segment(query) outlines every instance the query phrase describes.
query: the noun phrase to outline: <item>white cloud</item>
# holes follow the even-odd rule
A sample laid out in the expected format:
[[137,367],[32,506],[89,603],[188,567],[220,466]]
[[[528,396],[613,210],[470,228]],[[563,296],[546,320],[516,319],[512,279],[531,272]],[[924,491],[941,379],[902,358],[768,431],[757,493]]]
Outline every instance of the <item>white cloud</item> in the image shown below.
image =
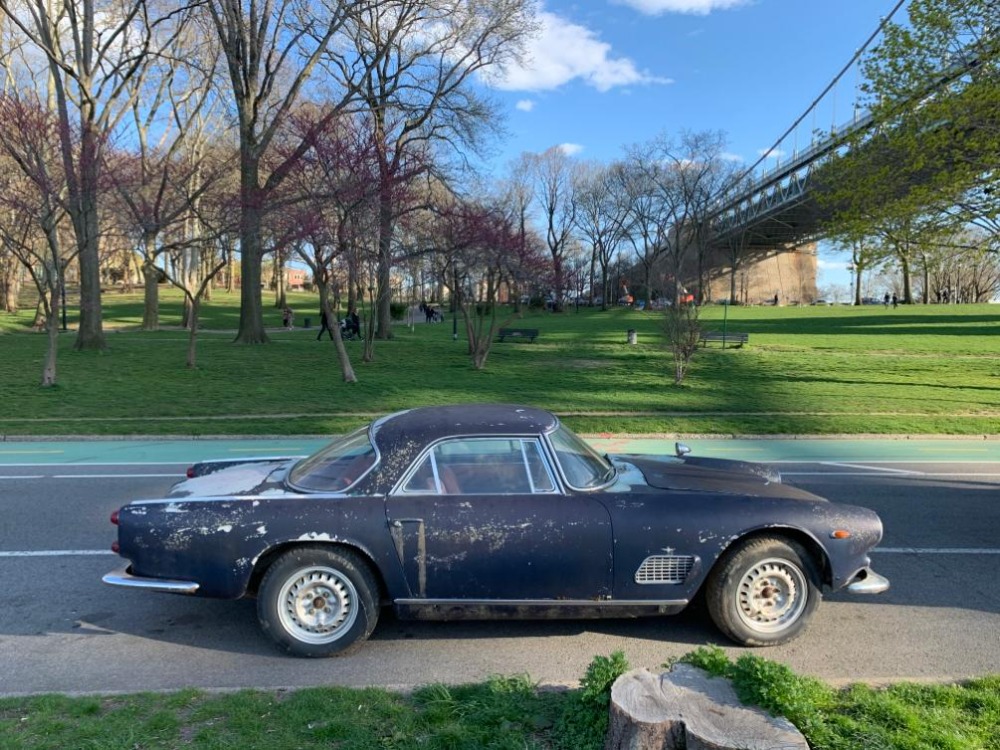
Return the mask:
[[574,143],[562,143],[557,147],[567,156],[573,156],[583,151],[584,147],[583,145]]
[[523,99],[518,101],[515,105],[515,109],[525,112],[530,112],[534,109],[535,103],[533,100],[527,99]]
[[761,156],[774,159],[778,159],[786,155],[787,153],[778,148],[774,148],[772,149],[758,149],[757,153]]
[[540,32],[529,42],[524,64],[509,66],[492,84],[501,89],[517,91],[538,91],[555,89],[577,78],[601,92],[605,92],[615,87],[639,84],[668,83],[672,81],[638,69],[633,61],[626,57],[611,57],[611,44],[601,41],[595,32],[547,11],[539,10],[537,16]]
[[741,155],[729,152],[724,152],[720,154],[720,158],[725,161],[734,162],[743,162],[745,158],[741,156]]
[[615,0],[621,4],[628,6],[644,14],[651,15],[658,15],[666,13],[677,13],[697,15],[706,15],[715,10],[723,10],[747,4],[750,0]]
[[822,258],[817,258],[817,266],[818,270],[823,270],[846,271],[851,264],[850,262],[829,260]]

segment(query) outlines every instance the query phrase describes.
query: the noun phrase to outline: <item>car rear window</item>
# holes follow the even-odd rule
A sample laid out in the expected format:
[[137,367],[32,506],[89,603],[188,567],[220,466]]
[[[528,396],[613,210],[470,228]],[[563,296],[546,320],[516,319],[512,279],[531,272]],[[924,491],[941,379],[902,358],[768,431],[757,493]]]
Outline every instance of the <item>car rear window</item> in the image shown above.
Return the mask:
[[336,440],[318,452],[297,463],[289,474],[289,483],[296,488],[314,491],[336,492],[341,491],[352,485],[373,467],[377,459],[377,453],[371,442],[367,428],[363,428]]

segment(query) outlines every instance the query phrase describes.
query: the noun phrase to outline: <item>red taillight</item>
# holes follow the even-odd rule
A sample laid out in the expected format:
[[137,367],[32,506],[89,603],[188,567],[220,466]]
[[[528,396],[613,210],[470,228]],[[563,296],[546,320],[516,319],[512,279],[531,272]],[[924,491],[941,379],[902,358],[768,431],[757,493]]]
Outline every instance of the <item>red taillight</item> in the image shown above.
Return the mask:
[[116,541],[112,543],[111,547],[111,551],[116,554],[120,554],[120,547],[119,543]]
[[112,512],[110,518],[110,522],[114,525],[119,525],[119,509]]
[[189,478],[194,478],[195,476],[195,466],[191,466],[187,468],[186,473],[186,477]]

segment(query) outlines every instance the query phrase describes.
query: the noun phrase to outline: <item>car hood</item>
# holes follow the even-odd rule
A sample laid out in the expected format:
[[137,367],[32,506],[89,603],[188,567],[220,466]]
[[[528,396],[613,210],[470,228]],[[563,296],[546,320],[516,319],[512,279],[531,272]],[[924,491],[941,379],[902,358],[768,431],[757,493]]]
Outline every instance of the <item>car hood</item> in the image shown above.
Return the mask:
[[242,495],[284,494],[286,490],[283,481],[295,460],[282,458],[276,459],[231,463],[194,477],[180,481],[173,486],[166,497],[172,498],[203,497]]
[[813,494],[781,483],[780,475],[775,469],[762,464],[730,460],[687,456],[683,458],[651,458],[647,456],[621,455],[614,457],[615,461],[624,461],[640,471],[648,485],[655,488],[789,499],[795,499],[815,501],[824,499]]

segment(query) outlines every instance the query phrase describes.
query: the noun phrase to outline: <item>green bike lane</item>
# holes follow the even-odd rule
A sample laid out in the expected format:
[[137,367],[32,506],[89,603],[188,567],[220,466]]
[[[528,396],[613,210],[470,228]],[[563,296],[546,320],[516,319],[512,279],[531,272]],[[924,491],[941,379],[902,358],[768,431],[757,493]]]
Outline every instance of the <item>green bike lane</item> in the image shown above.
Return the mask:
[[[293,456],[309,454],[327,443],[329,439],[291,437],[259,439],[155,439],[43,440],[0,442],[0,466],[91,465],[127,465],[184,464],[199,460],[256,456]],[[1000,462],[1000,439],[883,439],[798,438],[794,439],[725,439],[694,438],[682,440],[697,455],[767,462],[853,462],[874,463],[911,462],[968,462],[985,463]],[[622,437],[594,435],[585,437],[601,452],[664,455],[673,453],[676,440],[651,437]]]

